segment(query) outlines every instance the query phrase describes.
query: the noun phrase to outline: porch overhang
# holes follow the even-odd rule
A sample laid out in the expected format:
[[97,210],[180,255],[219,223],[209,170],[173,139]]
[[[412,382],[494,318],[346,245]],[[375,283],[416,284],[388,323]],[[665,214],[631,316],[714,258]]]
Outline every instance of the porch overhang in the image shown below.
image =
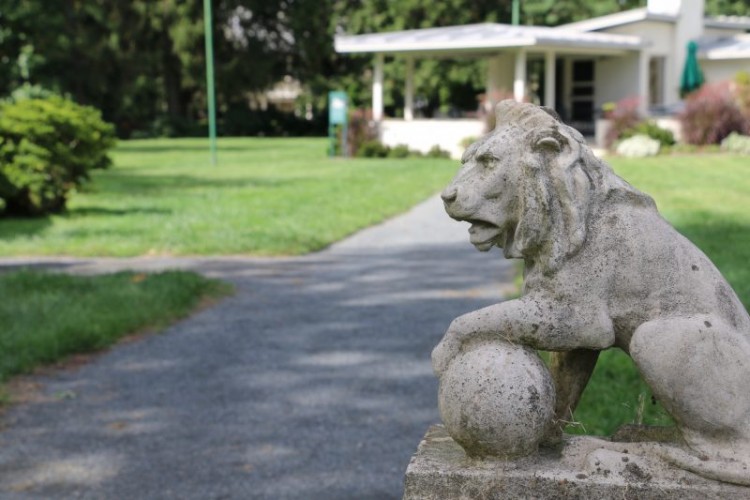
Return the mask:
[[750,59],[750,34],[745,35],[738,35],[731,37],[698,40],[698,55],[700,59],[711,60],[746,59]]
[[571,51],[609,55],[640,50],[648,45],[640,37],[625,35],[597,33],[586,33],[554,28],[527,26],[516,26],[493,23],[478,24],[359,35],[340,35],[335,37],[334,46],[338,53],[362,53],[403,54],[446,55],[472,53],[486,53],[504,49],[519,48],[560,51]]
[[[565,56],[567,63],[560,71],[564,78],[570,78],[573,59],[583,56],[590,58],[625,56],[637,61],[636,70],[638,77],[633,90],[638,95],[646,95],[648,63],[646,49],[651,44],[638,36],[604,33],[590,33],[564,29],[533,26],[519,26],[491,23],[356,35],[340,35],[335,37],[334,46],[337,53],[374,54],[372,97],[372,117],[377,122],[383,122],[384,57],[395,56],[405,62],[404,123],[414,120],[414,61],[420,58],[463,58],[480,57],[489,60],[487,95],[502,90],[511,90],[514,99],[521,101],[527,99],[527,61],[531,58],[544,60],[543,104],[554,109],[556,105],[556,56]],[[567,101],[572,101],[572,88],[564,91]],[[405,135],[407,130],[400,125],[399,134]]]

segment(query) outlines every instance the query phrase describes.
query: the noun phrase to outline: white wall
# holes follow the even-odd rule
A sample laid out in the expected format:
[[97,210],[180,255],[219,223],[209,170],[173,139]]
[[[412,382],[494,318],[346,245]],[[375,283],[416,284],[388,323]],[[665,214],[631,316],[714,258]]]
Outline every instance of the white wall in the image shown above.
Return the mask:
[[674,24],[666,22],[646,21],[633,23],[601,30],[603,32],[636,36],[641,37],[649,42],[652,45],[646,49],[651,52],[660,55],[666,55],[670,53],[672,48],[674,33]]
[[481,120],[465,119],[444,120],[432,119],[406,121],[386,119],[381,122],[380,129],[380,140],[384,144],[392,147],[401,144],[405,144],[411,149],[417,150],[426,153],[435,145],[450,152],[452,158],[459,159],[463,153],[463,148],[460,143],[464,139],[468,137],[477,138],[484,134],[485,123]]
[[729,60],[700,60],[699,62],[705,78],[707,82],[717,82],[727,80],[734,80],[736,74],[741,71],[750,71],[750,60],[746,59],[731,59]]
[[502,52],[488,59],[488,69],[486,89],[491,98],[493,91],[504,91],[509,93],[513,92],[515,64],[515,54],[512,52]]
[[595,107],[599,108],[607,102],[615,102],[628,97],[643,97],[637,95],[639,63],[639,57],[636,53],[623,56],[615,56],[597,59],[595,63]]
[[719,28],[705,28],[703,33],[705,37],[713,37],[717,38],[724,37],[729,37],[745,33],[744,29]]
[[[675,41],[675,25],[664,22],[643,21],[601,31],[620,34],[639,36],[651,43],[644,50],[648,56],[665,57],[663,97],[664,95],[664,104],[670,105],[680,101],[679,86],[683,58],[679,63],[676,58]],[[609,75],[613,79],[617,79],[617,75]],[[616,66],[609,69],[616,71]],[[631,89],[637,88],[634,85]],[[632,95],[633,89],[629,93]]]

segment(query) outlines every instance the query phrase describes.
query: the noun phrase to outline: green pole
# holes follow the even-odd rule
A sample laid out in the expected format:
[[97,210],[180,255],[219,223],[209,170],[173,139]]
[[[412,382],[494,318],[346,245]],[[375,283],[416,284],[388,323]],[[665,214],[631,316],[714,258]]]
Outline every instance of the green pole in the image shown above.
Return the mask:
[[512,25],[519,25],[520,21],[520,0],[513,0],[512,7]]
[[215,166],[217,164],[216,117],[215,91],[214,78],[213,42],[212,29],[212,13],[211,0],[204,0],[204,26],[206,65],[207,93],[208,109],[209,131],[209,139],[211,160],[211,164]]

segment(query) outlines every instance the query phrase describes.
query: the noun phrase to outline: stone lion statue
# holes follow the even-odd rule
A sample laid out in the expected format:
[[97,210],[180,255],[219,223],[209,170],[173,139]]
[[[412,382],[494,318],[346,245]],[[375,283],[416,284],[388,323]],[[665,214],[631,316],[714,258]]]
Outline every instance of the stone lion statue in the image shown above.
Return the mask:
[[559,423],[547,438],[548,443],[560,438],[564,421],[569,420],[591,375],[600,350],[616,347],[629,354],[656,397],[673,418],[684,441],[683,445],[655,445],[661,455],[676,465],[709,478],[750,486],[750,319],[740,300],[710,260],[660,216],[652,199],[616,175],[607,164],[595,157],[580,133],[562,123],[553,110],[507,100],[497,104],[497,129],[466,149],[460,171],[442,194],[447,212],[453,219],[470,222],[470,241],[481,252],[499,246],[506,257],[525,260],[523,296],[456,317],[432,355],[434,369],[439,376],[469,340],[496,339],[553,352],[550,368],[556,392],[555,417]]

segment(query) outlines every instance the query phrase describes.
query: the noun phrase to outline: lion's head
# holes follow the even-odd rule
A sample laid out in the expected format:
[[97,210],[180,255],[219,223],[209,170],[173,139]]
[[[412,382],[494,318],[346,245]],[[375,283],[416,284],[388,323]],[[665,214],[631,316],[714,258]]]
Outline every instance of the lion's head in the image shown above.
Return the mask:
[[470,242],[483,252],[494,246],[502,247],[506,258],[523,258],[542,265],[545,270],[556,270],[563,259],[577,252],[585,242],[587,233],[587,220],[592,203],[600,202],[609,191],[623,191],[647,203],[652,203],[650,199],[616,176],[607,165],[595,157],[579,132],[562,123],[554,111],[530,104],[507,100],[499,103],[496,108],[497,122],[495,130],[470,146],[463,155],[461,169],[442,195],[446,210],[453,219],[470,222]]

